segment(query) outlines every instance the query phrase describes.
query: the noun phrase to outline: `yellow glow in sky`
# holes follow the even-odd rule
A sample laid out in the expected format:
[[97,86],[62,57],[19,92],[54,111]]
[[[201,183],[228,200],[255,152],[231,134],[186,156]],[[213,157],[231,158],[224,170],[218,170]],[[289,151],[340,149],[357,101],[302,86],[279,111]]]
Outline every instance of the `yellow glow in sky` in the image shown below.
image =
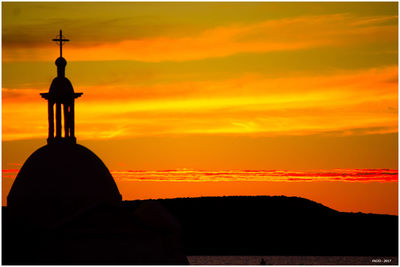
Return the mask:
[[50,41],[61,27],[71,41],[64,46],[64,55],[68,62],[66,72],[77,92],[85,92],[76,105],[76,123],[78,140],[92,140],[177,135],[205,135],[276,136],[331,134],[341,136],[397,133],[398,120],[397,11],[397,3],[14,3],[3,3],[3,141],[37,138],[46,138],[47,131],[46,104],[39,96],[39,92],[46,92],[56,73],[54,64],[58,51],[56,45]]

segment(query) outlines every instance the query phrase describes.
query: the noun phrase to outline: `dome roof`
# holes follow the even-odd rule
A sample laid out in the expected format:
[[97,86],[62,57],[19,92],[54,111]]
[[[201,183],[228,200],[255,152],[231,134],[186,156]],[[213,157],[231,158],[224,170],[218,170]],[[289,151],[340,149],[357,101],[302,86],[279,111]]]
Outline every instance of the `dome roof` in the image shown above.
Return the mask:
[[64,99],[66,97],[72,97],[74,92],[73,87],[70,81],[65,77],[57,77],[55,78],[54,78],[51,84],[49,91],[49,93],[55,96],[56,98],[60,98]]
[[19,214],[40,225],[49,226],[56,224],[82,211],[103,203],[114,204],[119,204],[121,201],[121,196],[112,176],[107,168],[104,164],[93,152],[81,145],[68,143],[55,143],[57,144],[47,145],[42,147],[36,151],[29,157],[20,170],[10,191],[7,202],[8,206],[17,217]]

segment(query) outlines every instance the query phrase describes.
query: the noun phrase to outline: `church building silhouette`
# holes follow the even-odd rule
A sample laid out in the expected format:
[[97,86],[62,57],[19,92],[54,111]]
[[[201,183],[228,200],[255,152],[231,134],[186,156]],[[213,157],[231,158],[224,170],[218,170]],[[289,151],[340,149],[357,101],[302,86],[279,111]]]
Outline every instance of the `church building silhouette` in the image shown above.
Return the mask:
[[[65,76],[65,69],[67,62],[62,56],[62,45],[69,39],[64,39],[61,30],[58,38],[53,40],[59,42],[60,48],[60,57],[56,59],[55,63],[57,67],[57,77],[53,79],[48,93],[39,94],[48,101],[48,110],[49,132],[46,146],[41,147],[30,156],[20,170],[13,184],[7,199],[7,205],[12,213],[41,226],[49,227],[61,222],[91,207],[105,203],[113,205],[118,205],[122,198],[111,174],[102,161],[90,150],[76,143],[75,133],[74,104],[76,98],[80,97],[84,93],[75,93],[72,84]],[[54,136],[54,105],[55,107],[55,132]],[[60,120],[64,111],[64,123]],[[64,124],[64,135],[62,135],[62,124]]]
[[75,130],[75,100],[83,93],[75,93],[72,84],[65,76],[65,69],[67,62],[62,56],[62,44],[70,40],[63,38],[61,29],[58,38],[52,40],[60,44],[60,57],[56,59],[57,75],[51,84],[49,92],[40,95],[48,101],[48,112],[49,130],[47,144],[34,152],[22,166],[13,184],[7,199],[7,207],[3,208],[3,216],[2,263],[23,265],[32,264],[151,264],[188,264],[188,260],[183,253],[181,241],[181,228],[179,222],[157,201],[142,201],[133,209],[123,204],[121,195],[113,178],[106,166],[92,151],[76,143]]

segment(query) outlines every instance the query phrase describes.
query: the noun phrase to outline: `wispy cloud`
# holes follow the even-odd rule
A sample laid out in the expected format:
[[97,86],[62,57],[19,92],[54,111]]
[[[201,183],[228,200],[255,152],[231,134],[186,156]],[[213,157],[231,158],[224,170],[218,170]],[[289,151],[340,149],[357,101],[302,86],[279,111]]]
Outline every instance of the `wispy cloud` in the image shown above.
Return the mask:
[[[397,99],[397,66],[388,68],[372,69],[327,75],[295,76],[284,78],[268,78],[257,75],[247,75],[234,79],[214,81],[173,83],[144,87],[89,87],[76,105],[77,115],[76,119],[80,138],[91,139],[162,134],[192,134],[196,133],[213,134],[271,134],[298,135],[324,133],[360,134],[397,132]],[[46,136],[47,123],[46,104],[39,98],[37,89],[3,89],[3,139],[7,140],[36,137]],[[99,115],[103,120],[98,121]]]
[[[373,43],[396,42],[397,38],[397,30],[396,17],[391,16],[362,18],[344,14],[334,14],[336,15],[311,16],[270,20],[249,24],[236,24],[229,26],[221,26],[207,29],[193,36],[191,35],[180,37],[161,36],[130,39],[118,41],[105,41],[100,44],[87,45],[71,44],[68,50],[68,60],[132,60],[152,62],[169,61],[183,61],[217,57],[224,57],[239,53],[251,53],[306,49],[323,46],[338,46]],[[7,37],[3,51],[3,60],[7,61],[32,60],[49,60],[48,52],[50,45],[30,49],[13,45],[7,45]]]

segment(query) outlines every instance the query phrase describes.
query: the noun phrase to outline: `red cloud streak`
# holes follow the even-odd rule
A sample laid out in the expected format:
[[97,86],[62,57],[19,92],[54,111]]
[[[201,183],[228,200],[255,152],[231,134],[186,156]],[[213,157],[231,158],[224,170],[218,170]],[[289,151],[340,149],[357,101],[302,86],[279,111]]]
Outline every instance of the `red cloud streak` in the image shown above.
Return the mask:
[[[240,170],[218,171],[188,170],[160,170],[156,171],[136,170],[112,170],[111,172],[114,178],[118,181],[180,181],[189,182],[232,181],[237,181],[244,182],[248,181],[291,182],[327,182],[331,181],[356,182],[398,182],[398,170],[386,169],[345,169],[323,170],[296,171],[280,170]],[[2,178],[15,178],[20,169],[2,169]]]

